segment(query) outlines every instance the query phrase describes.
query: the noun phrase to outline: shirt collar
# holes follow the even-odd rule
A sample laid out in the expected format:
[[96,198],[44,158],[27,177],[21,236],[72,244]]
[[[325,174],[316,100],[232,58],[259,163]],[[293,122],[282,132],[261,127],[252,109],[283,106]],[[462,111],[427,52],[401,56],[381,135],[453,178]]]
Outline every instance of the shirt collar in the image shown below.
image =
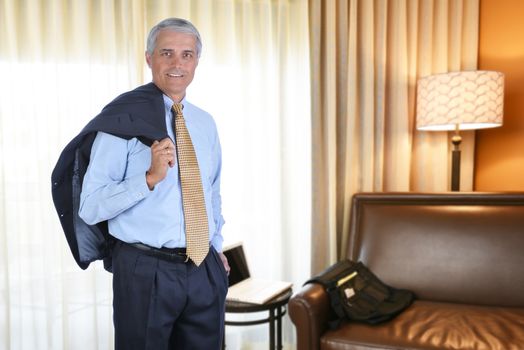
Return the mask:
[[[171,110],[172,107],[175,102],[168,96],[165,94],[163,94],[164,105],[165,105],[166,110]],[[186,101],[185,97],[179,102],[184,105],[185,105]]]

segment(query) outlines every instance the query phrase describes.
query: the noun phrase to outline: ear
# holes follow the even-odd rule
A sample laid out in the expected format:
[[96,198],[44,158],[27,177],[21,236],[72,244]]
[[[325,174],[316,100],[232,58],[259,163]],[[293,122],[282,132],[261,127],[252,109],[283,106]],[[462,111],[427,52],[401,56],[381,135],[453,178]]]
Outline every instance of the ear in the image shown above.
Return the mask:
[[145,55],[146,61],[150,69],[151,67],[151,56],[146,50]]

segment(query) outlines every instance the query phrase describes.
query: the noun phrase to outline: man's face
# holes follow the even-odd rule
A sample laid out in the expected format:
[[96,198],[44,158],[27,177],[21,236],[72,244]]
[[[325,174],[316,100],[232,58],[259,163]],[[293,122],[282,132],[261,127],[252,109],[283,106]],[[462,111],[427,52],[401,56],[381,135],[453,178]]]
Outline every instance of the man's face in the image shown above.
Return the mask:
[[196,49],[196,38],[191,34],[175,32],[167,29],[159,31],[154,50],[152,54],[146,53],[146,60],[152,71],[153,82],[167,95],[172,98],[174,102],[180,102],[185,95],[186,89],[193,79],[198,60]]

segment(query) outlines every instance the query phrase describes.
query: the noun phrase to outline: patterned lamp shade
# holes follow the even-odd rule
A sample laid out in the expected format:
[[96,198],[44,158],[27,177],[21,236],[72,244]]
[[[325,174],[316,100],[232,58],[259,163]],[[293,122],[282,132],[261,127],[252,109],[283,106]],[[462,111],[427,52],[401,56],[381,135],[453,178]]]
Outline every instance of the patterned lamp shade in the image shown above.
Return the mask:
[[501,126],[503,121],[503,106],[504,76],[501,72],[489,71],[465,71],[440,74],[425,77],[418,80],[417,93],[417,130],[453,130],[458,129],[462,130],[488,128]]

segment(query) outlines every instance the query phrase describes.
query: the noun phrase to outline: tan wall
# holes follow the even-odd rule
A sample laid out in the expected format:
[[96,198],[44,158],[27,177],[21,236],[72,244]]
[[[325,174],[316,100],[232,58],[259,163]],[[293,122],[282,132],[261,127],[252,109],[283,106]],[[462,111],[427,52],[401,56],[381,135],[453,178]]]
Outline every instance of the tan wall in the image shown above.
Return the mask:
[[524,190],[524,0],[480,0],[480,20],[479,69],[502,71],[505,75],[504,121],[502,127],[477,131],[476,137],[474,190],[479,191],[509,191]]

